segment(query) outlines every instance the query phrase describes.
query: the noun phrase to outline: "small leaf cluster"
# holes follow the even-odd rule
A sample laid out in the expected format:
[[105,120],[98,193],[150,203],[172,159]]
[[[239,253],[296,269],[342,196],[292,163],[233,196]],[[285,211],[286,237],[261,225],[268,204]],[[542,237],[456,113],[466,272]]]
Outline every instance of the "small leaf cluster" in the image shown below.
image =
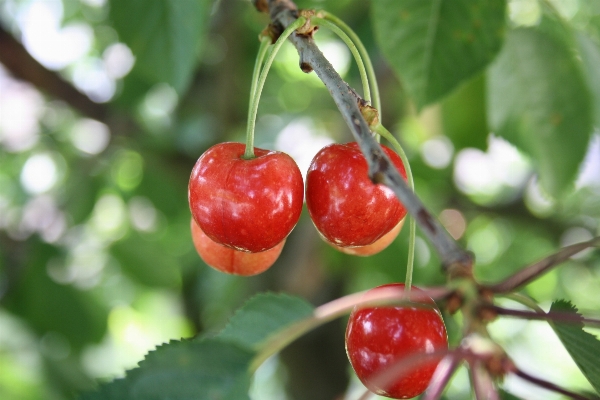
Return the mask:
[[300,298],[283,294],[263,293],[252,298],[235,313],[222,331],[216,335],[210,337],[202,336],[192,339],[184,339],[163,344],[147,354],[144,360],[140,362],[138,368],[128,371],[125,377],[102,385],[94,392],[82,394],[78,400],[157,399],[205,399],[242,400],[249,399],[248,393],[251,380],[250,370],[252,361],[264,344],[275,334],[312,315],[313,307]]

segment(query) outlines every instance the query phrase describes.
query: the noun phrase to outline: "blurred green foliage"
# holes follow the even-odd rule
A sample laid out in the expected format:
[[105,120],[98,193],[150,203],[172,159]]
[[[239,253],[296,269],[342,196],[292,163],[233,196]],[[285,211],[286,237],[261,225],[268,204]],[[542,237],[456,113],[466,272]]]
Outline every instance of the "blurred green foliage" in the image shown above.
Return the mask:
[[[305,212],[276,264],[262,275],[246,278],[223,275],[205,266],[194,251],[190,236],[187,182],[196,159],[213,143],[243,140],[252,70],[260,33],[269,21],[246,1],[215,0],[0,0],[0,23],[45,65],[107,108],[107,119],[98,122],[76,112],[70,103],[14,78],[6,68],[0,68],[0,399],[67,399],[95,386],[95,382],[120,377],[160,343],[219,332],[235,309],[254,293],[266,291],[286,292],[303,298],[315,306],[352,292],[405,278],[408,228],[386,251],[366,259],[344,255],[323,244]],[[600,234],[600,5],[599,1],[563,0],[462,1],[470,12],[460,13],[448,2],[426,1],[297,0],[299,8],[323,8],[343,19],[355,30],[371,54],[382,92],[383,122],[402,141],[411,162],[418,195],[463,246],[476,255],[476,276],[486,283],[500,279],[561,247]],[[353,140],[328,93],[316,76],[300,72],[296,50],[287,43],[277,58],[262,95],[256,133],[256,146],[288,151],[305,171],[313,154],[328,142]],[[270,397],[255,387],[256,398],[329,399],[357,388],[344,357],[344,319],[332,322],[296,342],[277,359],[271,375],[257,375],[257,382],[275,386]],[[567,298],[584,311],[600,310],[600,255],[589,250],[524,289],[544,306],[557,298]],[[346,47],[324,28],[315,35],[317,43],[351,87],[360,88],[359,74]],[[434,250],[418,232],[414,283],[421,286],[444,284],[445,278]],[[498,324],[498,334],[516,353],[528,355],[515,338],[535,335],[536,324],[516,328]],[[561,353],[550,359],[542,359],[538,375],[572,367]],[[558,378],[564,384],[590,389],[576,371]],[[243,372],[246,350],[227,347],[232,360]],[[464,393],[466,380],[457,375],[448,393]],[[448,328],[455,345],[460,333],[457,321],[449,317]],[[178,349],[166,347],[167,358],[177,367]],[[444,5],[435,18],[427,19],[436,3]],[[82,48],[79,55],[68,55],[71,48]],[[39,51],[41,38],[50,54]],[[143,390],[157,391],[156,381]],[[428,22],[440,30],[433,36]],[[275,390],[287,385],[289,394]]]

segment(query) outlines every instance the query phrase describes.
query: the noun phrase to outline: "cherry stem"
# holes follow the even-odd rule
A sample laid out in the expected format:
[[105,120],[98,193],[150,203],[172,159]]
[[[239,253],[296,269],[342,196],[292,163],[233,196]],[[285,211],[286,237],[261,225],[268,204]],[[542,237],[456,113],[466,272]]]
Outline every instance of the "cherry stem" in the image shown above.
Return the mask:
[[581,315],[567,312],[558,312],[554,311],[549,313],[543,312],[535,312],[520,310],[508,309],[490,304],[481,306],[482,309],[489,310],[501,316],[509,316],[531,320],[541,320],[555,322],[578,324],[578,325],[583,324],[591,326],[600,327],[600,319],[588,318],[582,317]]
[[[243,158],[249,159],[254,157],[254,132],[257,112],[261,94],[270,68],[280,48],[285,41],[294,31],[302,26],[306,21],[306,17],[299,17],[286,28],[274,44],[269,54],[266,59],[257,82],[254,86],[254,90],[251,94],[251,99],[252,99],[249,110],[246,140],[246,148]],[[255,71],[260,67],[255,65]]]
[[257,94],[256,89],[262,65],[269,46],[271,43],[271,38],[267,36],[261,36],[260,41],[260,46],[257,55],[254,67],[252,78],[250,94],[248,118],[247,122],[246,145],[244,156],[245,159],[249,159],[254,158],[254,125],[253,121],[255,117],[252,114],[253,105]]
[[325,27],[335,33],[347,46],[353,55],[357,64],[362,83],[364,100],[371,104],[371,92],[369,84],[369,80],[362,57],[355,43],[344,30],[343,30],[335,23],[326,19],[316,17],[312,17],[310,21],[316,25]]
[[[407,156],[399,142],[396,139],[381,123],[378,123],[372,127],[376,133],[388,141],[399,155],[405,167],[407,178],[409,188],[414,192],[415,190],[414,185],[414,181],[411,168]],[[414,256],[416,240],[416,223],[415,218],[410,218],[409,225],[409,240],[408,253],[407,268],[405,282],[406,292],[409,293],[411,288],[414,266]]]
[[510,299],[519,303],[539,313],[546,313],[533,299],[518,292],[513,293],[509,293],[502,296],[509,299]]
[[[381,103],[379,89],[375,72],[374,71],[373,65],[366,49],[359,37],[347,24],[336,16],[326,11],[321,11],[320,14],[322,14],[325,20],[331,21],[333,23],[346,33],[358,50],[358,51],[362,57],[366,71],[367,76],[370,83],[373,99],[373,107],[379,111],[379,117],[381,121]],[[370,101],[370,100],[365,97],[365,100]]]
[[538,386],[554,392],[562,394],[572,399],[579,400],[591,400],[590,398],[568,390],[548,381],[533,376],[515,367],[513,373],[517,376],[534,384]]
[[541,260],[519,271],[501,282],[488,287],[492,292],[497,294],[502,293],[506,293],[514,291],[536,279],[553,268],[557,266],[568,259],[572,256],[587,248],[600,246],[600,237],[596,237],[588,241],[567,246],[556,253]]

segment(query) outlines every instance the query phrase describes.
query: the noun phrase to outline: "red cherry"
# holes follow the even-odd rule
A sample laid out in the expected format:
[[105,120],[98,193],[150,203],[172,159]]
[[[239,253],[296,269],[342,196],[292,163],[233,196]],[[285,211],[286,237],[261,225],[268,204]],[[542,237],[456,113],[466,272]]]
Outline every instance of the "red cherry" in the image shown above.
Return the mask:
[[[327,146],[320,150],[311,162],[306,179],[306,200],[308,211],[315,226],[326,241],[338,248],[349,248],[344,251],[362,255],[372,254],[385,248],[396,236],[400,229],[398,228],[396,234],[386,238],[382,243],[376,243],[401,222],[406,214],[406,210],[391,189],[381,184],[375,184],[369,179],[367,162],[356,141],[345,144],[335,144]],[[381,146],[402,176],[406,179],[404,166],[398,154],[385,146]],[[359,249],[371,244],[371,248]]]
[[188,188],[188,197],[192,216],[206,235],[219,244],[241,251],[261,252],[274,247],[285,239],[299,220],[303,202],[303,183],[301,173],[293,159],[285,153],[255,148],[255,159],[242,159],[245,148],[245,144],[228,142],[215,145],[206,151],[197,161],[192,171]]
[[238,251],[221,245],[211,240],[200,228],[193,218],[191,220],[191,230],[193,242],[196,250],[205,263],[216,270],[230,274],[248,276],[258,274],[270,268],[279,256],[285,243],[285,239],[274,247],[263,252],[254,253]]
[[[412,398],[425,391],[440,360],[429,361],[418,364],[409,372],[397,377],[382,388],[381,382],[376,380],[377,376],[406,357],[417,354],[430,354],[437,351],[448,349],[447,333],[439,310],[431,298],[424,300],[419,299],[419,307],[395,306],[355,307],[349,318],[346,333],[346,350],[351,364],[358,377],[368,389],[377,394],[397,399]],[[371,289],[366,295],[382,288],[397,288],[402,291],[405,284],[390,284]],[[413,286],[410,293],[421,292],[421,296],[425,296],[420,289]]]

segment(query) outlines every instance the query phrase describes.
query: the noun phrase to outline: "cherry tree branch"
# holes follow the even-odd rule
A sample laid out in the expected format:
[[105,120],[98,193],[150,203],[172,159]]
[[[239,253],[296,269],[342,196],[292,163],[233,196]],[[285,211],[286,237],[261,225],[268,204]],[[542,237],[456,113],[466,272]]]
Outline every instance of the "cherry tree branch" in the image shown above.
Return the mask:
[[575,244],[563,248],[558,252],[539,261],[519,271],[501,282],[487,287],[494,293],[509,293],[529,283],[550,270],[568,259],[572,256],[587,248],[600,246],[600,237],[596,237],[588,241]]
[[[361,112],[358,104],[365,104],[364,100],[342,79],[316,45],[310,35],[301,35],[295,32],[289,39],[298,51],[300,58],[300,68],[306,72],[314,71],[329,91],[343,118],[347,124],[366,158],[369,165],[369,175],[374,182],[382,183],[390,187],[409,212],[413,216],[440,256],[444,267],[451,276],[471,276],[473,260],[471,254],[460,248],[434,216],[428,211],[420,200],[410,189],[384,152],[373,136],[368,125]],[[292,0],[254,0],[255,7],[260,11],[268,12],[274,27],[281,31],[298,18],[298,9]]]
[[590,398],[568,390],[561,387],[553,383],[540,378],[535,377],[517,368],[512,372],[517,376],[547,390],[562,394],[572,399],[579,400],[591,400]]
[[470,368],[470,376],[474,394],[476,400],[500,400],[498,389],[494,381],[481,361],[477,360],[469,362]]
[[481,309],[490,311],[497,315],[504,316],[509,316],[531,320],[541,320],[565,323],[582,324],[596,327],[600,327],[600,319],[589,318],[583,317],[578,314],[563,312],[558,312],[554,311],[547,313],[541,313],[532,311],[508,309],[492,305],[482,305]]
[[422,397],[422,400],[437,400],[441,398],[444,391],[454,373],[460,365],[462,360],[458,354],[450,354],[443,358],[438,365],[432,377],[429,385]]
[[15,39],[12,35],[0,26],[0,61],[14,77],[29,82],[47,94],[53,97],[64,101],[84,115],[99,120],[104,120],[107,113],[107,109],[104,105],[94,102],[84,94],[80,92],[70,83],[61,77],[58,73],[49,70],[42,65],[30,55],[20,42]]
[[250,371],[254,371],[267,359],[281,350],[297,338],[323,324],[348,313],[356,306],[398,305],[409,305],[413,307],[419,307],[419,302],[426,302],[430,299],[440,299],[446,297],[450,294],[450,290],[442,287],[435,288],[424,288],[418,291],[411,291],[408,298],[403,289],[389,287],[391,288],[381,288],[374,292],[365,291],[347,295],[317,307],[311,317],[301,320],[270,338],[257,354],[250,366]]

